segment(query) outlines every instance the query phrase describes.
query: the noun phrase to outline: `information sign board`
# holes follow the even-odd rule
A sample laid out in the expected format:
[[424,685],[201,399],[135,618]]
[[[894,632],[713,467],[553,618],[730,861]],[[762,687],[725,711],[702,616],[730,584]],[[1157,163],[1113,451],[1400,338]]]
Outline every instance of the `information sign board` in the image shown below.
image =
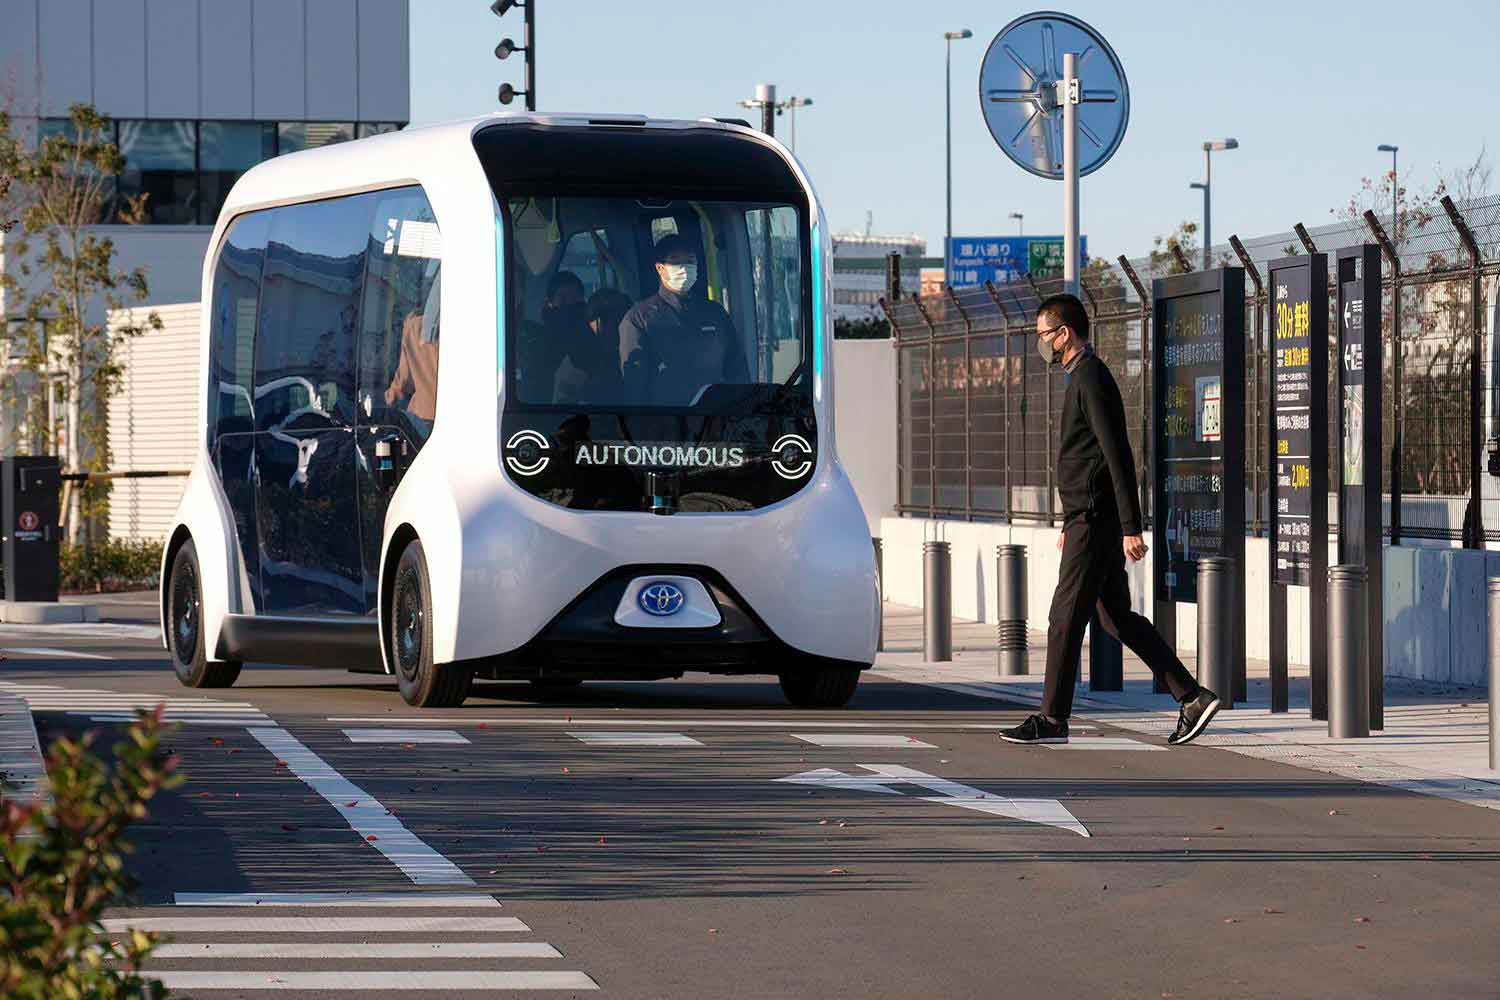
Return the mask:
[[[1064,263],[1063,236],[1041,236],[1019,237],[982,236],[978,237],[953,237],[947,250],[947,266],[954,288],[981,286],[988,280],[998,285],[1023,280],[1028,274],[1038,279],[1062,276]],[[1087,237],[1080,237],[1080,269],[1087,260]]]

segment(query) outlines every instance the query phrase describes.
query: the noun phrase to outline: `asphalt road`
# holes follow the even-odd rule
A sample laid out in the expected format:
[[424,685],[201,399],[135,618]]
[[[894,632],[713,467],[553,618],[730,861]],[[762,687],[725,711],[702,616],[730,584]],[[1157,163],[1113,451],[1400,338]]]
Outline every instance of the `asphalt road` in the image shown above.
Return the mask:
[[772,681],[689,678],[679,682],[591,684],[560,699],[539,698],[524,684],[481,684],[462,709],[415,712],[380,677],[248,665],[234,689],[205,693],[178,688],[160,649],[128,628],[40,632],[0,627],[0,684],[31,698],[43,736],[116,727],[133,702],[164,697],[180,724],[168,739],[189,781],[161,799],[135,834],[139,905],[111,915],[119,924],[162,927],[172,942],[151,968],[184,996],[488,996],[530,993],[632,997],[1318,997],[1497,996],[1496,912],[1500,891],[1500,814],[1196,746],[1176,749],[1105,727],[1083,731],[1068,750],[1000,745],[992,731],[1025,715],[1021,708],[869,677],[845,711],[792,711]]

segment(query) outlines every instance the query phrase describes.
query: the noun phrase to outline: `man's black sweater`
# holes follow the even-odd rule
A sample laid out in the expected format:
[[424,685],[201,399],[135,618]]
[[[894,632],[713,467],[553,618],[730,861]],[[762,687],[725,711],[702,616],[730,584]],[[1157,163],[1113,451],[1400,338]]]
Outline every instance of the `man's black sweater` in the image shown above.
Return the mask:
[[1066,522],[1081,517],[1117,517],[1124,536],[1142,534],[1142,523],[1133,458],[1126,431],[1127,426],[1121,391],[1107,366],[1089,349],[1072,366],[1061,417],[1061,435],[1057,466],[1057,481]]

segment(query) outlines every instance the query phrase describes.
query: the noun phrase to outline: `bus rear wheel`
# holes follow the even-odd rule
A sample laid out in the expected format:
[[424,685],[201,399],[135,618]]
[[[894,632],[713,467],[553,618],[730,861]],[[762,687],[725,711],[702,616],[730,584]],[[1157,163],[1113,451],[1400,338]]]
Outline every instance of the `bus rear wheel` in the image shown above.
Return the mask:
[[176,551],[168,577],[165,605],[167,632],[174,670],[181,684],[195,688],[227,688],[235,682],[241,670],[240,662],[211,661],[206,657],[202,613],[202,595],[199,566],[193,541],[189,539]]
[[421,542],[413,540],[403,551],[396,569],[392,597],[389,630],[390,653],[401,696],[411,706],[429,708],[454,707],[463,703],[469,692],[472,676],[471,671],[450,665],[441,665],[433,663],[431,625],[431,586]]
[[857,667],[834,666],[830,665],[779,674],[780,685],[787,700],[794,706],[810,708],[835,708],[844,706],[853,695],[859,682],[861,670]]

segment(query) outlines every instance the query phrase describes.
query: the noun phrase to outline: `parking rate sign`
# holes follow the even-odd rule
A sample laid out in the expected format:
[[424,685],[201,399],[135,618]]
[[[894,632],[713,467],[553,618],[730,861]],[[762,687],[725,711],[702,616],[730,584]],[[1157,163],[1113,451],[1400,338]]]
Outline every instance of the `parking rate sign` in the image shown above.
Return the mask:
[[1315,334],[1327,326],[1326,258],[1306,256],[1279,260],[1270,269],[1271,300],[1270,313],[1272,340],[1271,367],[1272,437],[1273,445],[1270,501],[1275,525],[1273,581],[1281,585],[1312,586],[1311,556],[1314,530],[1314,503],[1327,454],[1326,385],[1326,349],[1314,350]]
[[1237,267],[1157,279],[1153,289],[1155,358],[1153,392],[1155,403],[1153,522],[1157,599],[1195,603],[1197,560],[1205,555],[1241,556],[1243,545],[1243,382],[1244,372],[1243,271]]

